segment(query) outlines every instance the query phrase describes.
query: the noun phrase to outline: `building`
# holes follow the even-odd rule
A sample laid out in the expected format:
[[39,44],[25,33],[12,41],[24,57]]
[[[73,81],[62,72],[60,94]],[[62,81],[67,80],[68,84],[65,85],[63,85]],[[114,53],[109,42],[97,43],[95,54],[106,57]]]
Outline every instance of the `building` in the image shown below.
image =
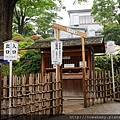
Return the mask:
[[[63,96],[64,98],[75,97],[82,97],[83,95],[83,85],[82,62],[82,53],[81,38],[77,38],[79,37],[75,38],[67,38],[61,39],[59,40],[63,42],[63,56],[62,60],[61,71],[63,86]],[[94,54],[97,53],[105,53],[104,40],[103,36],[98,36],[96,37],[91,37],[85,38],[85,52],[86,74],[86,78],[91,78],[92,73],[94,73],[94,67],[95,69],[94,62]],[[45,75],[45,73],[53,72],[57,71],[56,70],[52,64],[51,61],[51,41],[53,40],[36,40],[34,44],[29,47],[29,49],[38,49],[42,52],[40,52],[41,56],[41,71],[43,78]]]
[[[67,27],[69,27],[76,30],[86,33],[88,37],[97,36],[99,36],[102,29],[102,25],[101,25],[98,23],[94,21],[94,17],[92,16],[91,15],[91,9],[82,9],[80,10],[68,10],[68,13],[70,22],[70,26]],[[60,31],[60,38],[66,38],[77,37],[79,36],[72,35],[69,33],[63,32],[65,31]]]

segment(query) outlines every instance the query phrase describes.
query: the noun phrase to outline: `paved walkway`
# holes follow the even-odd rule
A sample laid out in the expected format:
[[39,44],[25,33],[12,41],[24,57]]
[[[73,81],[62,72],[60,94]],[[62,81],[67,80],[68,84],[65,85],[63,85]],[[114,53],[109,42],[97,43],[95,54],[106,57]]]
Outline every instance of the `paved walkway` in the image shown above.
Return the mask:
[[[120,120],[120,102],[118,102],[112,101],[107,103],[91,106],[93,107],[83,108],[79,110],[79,109],[72,111],[70,109],[70,112],[64,115],[58,116],[52,118],[46,119],[49,120],[109,120],[107,119],[112,120]],[[94,115],[96,115],[100,116],[96,119]],[[87,116],[87,118],[85,115],[83,118],[83,114],[87,114]],[[90,115],[91,115],[89,118],[88,116]],[[92,115],[94,116],[92,117],[91,117]]]

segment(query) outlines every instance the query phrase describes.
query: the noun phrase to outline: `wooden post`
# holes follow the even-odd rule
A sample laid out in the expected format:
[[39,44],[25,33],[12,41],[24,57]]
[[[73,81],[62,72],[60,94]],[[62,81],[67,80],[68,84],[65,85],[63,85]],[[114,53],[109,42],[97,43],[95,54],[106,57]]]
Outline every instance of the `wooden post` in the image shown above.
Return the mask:
[[83,86],[84,100],[84,107],[86,108],[87,107],[86,94],[86,83],[85,85],[86,74],[85,61],[85,50],[84,41],[84,37],[82,37],[82,57],[83,71]]
[[2,71],[0,69],[0,120],[1,118],[1,100],[2,88]]
[[[58,101],[57,99],[58,103],[57,101],[58,107],[57,112],[59,115],[60,109],[60,66],[61,65],[57,64],[56,69],[56,83],[57,81],[56,85],[57,83],[57,88],[55,88],[59,91],[57,93]],[[56,40],[59,40],[60,36],[60,30],[58,29],[56,29]]]

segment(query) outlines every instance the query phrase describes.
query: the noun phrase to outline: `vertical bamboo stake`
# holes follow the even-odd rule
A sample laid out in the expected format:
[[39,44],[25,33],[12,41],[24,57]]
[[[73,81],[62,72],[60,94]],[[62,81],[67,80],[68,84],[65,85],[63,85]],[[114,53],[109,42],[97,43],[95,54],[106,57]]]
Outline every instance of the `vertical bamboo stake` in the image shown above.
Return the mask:
[[[3,85],[3,103],[4,108],[5,108],[9,107],[7,106],[8,104],[6,103],[8,103],[6,99],[4,99],[5,98],[7,97],[7,76],[4,76]],[[5,109],[5,113],[3,114],[8,114],[7,111],[7,109]]]
[[84,107],[86,108],[87,107],[86,96],[86,83],[85,85],[86,74],[85,61],[85,50],[84,37],[82,37],[82,56],[83,70],[83,85],[84,99]]
[[52,87],[53,83],[52,78],[52,73],[50,73],[50,92],[51,90],[50,95],[50,100],[51,98],[50,104],[50,108],[51,106],[50,111],[50,115],[53,115],[53,85]]
[[108,71],[109,84],[109,92],[110,90],[109,96],[110,94],[110,99],[112,102],[112,89],[111,78],[110,71]]
[[25,105],[25,87],[26,79],[25,75],[22,75],[22,96],[23,94],[22,100],[23,110],[23,114],[27,113],[26,112]]
[[2,71],[0,69],[0,120],[1,118],[1,95],[2,91],[1,93],[2,89]]
[[103,89],[102,87],[103,93],[103,101],[105,104],[106,100],[106,95],[105,82],[106,78],[105,77],[105,71],[103,69],[102,74],[102,78],[103,82],[102,80],[103,84]]
[[33,78],[32,74],[30,74],[29,79],[29,95],[30,93],[29,98],[30,110],[31,114],[33,110],[32,107],[32,100],[33,102],[32,97],[32,83],[33,85],[32,76]]
[[56,111],[56,96],[57,98],[56,93],[56,84],[55,77],[55,73],[52,73],[52,78],[53,86],[52,86],[54,91],[53,94],[53,114],[54,114],[58,113]]
[[16,101],[17,103],[16,98],[17,97],[16,90],[16,77],[18,76],[13,75],[13,108],[14,106],[13,110],[13,114],[16,114]]
[[91,72],[92,76],[91,74],[91,86],[92,88],[91,87],[92,93],[92,105],[94,105],[94,83],[93,72]]

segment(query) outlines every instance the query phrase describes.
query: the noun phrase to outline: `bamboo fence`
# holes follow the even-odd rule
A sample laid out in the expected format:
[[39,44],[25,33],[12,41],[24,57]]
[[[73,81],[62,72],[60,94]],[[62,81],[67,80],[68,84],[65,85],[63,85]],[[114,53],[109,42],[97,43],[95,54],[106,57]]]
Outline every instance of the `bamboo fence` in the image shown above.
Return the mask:
[[[47,74],[43,77],[42,78],[40,73],[35,75],[36,74],[25,75],[19,76],[13,75],[12,80],[12,94],[13,95],[9,96],[9,87],[8,83],[9,80],[7,76],[4,76],[4,80],[1,82],[3,82],[2,87],[1,107],[1,109],[2,119],[6,119],[10,117],[15,117],[15,118],[19,116],[35,114],[39,115],[39,117],[44,115],[48,115],[61,114],[62,112],[62,94],[61,81],[56,81],[55,77],[55,73],[53,73]],[[10,98],[12,104],[10,108],[9,103],[9,102]],[[11,115],[9,115],[9,110],[11,110]],[[60,86],[59,88],[57,87]],[[58,95],[59,92],[59,97]]]
[[[86,88],[85,94],[86,92],[86,101],[87,107],[100,103],[104,103],[114,100],[113,84],[112,77],[110,71],[103,71],[101,72],[95,72],[94,78],[88,79],[85,80],[85,88],[86,86],[85,90]],[[120,70],[116,70],[115,75],[115,99],[118,99],[116,98],[120,99]]]

